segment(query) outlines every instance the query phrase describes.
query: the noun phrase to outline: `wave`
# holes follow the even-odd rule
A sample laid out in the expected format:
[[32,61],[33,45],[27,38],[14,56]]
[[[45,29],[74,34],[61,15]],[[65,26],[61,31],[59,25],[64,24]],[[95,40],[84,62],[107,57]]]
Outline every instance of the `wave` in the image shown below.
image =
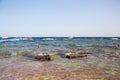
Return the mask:
[[1,37],[4,39],[9,38],[5,36],[6,37]]
[[30,40],[34,40],[32,38],[26,37],[13,37],[7,38],[9,37],[5,38],[2,37],[0,40],[0,42],[13,41],[21,41]]
[[112,38],[112,40],[118,40],[118,38]]
[[44,38],[41,40],[52,41],[56,39],[53,38]]

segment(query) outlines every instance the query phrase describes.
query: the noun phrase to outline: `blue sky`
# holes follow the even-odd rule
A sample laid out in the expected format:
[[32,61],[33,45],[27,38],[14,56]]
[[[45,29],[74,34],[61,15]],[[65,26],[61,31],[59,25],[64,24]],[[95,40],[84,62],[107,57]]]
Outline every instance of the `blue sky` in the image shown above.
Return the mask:
[[100,36],[116,36],[120,37],[120,0],[0,0],[0,36],[75,36],[84,37],[89,36],[87,37]]

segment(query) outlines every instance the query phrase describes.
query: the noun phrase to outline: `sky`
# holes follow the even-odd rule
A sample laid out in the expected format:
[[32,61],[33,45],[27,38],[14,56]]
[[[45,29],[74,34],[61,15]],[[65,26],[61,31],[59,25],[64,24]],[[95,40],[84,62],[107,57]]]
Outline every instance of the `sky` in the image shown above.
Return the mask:
[[0,0],[0,36],[26,36],[30,37],[33,36],[37,37],[56,36],[58,37],[61,36],[88,37],[120,37],[120,0]]

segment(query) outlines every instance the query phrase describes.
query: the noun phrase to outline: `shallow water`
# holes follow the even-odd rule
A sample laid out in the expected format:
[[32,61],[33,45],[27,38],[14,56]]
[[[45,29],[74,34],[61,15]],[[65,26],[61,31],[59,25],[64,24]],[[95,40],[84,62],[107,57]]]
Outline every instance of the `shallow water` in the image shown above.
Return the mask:
[[[120,43],[120,38],[117,39],[119,40],[114,40],[111,38],[80,38],[69,38],[65,37],[59,38],[53,37],[55,38],[35,38],[35,37],[30,40],[12,40],[6,39],[6,41],[1,39],[0,44],[0,72],[2,71],[5,74],[0,73],[0,80],[1,79],[6,80],[10,78],[6,76],[15,75],[14,74],[19,77],[12,76],[12,80],[14,79],[23,80],[18,78],[18,77],[22,78],[24,79],[25,76],[23,75],[22,77],[18,75],[18,73],[22,75],[23,73],[28,76],[30,76],[34,75],[35,74],[39,74],[42,72],[60,72],[66,70],[67,72],[73,70],[77,70],[79,71],[80,69],[85,70],[90,69],[94,71],[92,72],[96,72],[93,70],[96,69],[103,73],[96,75],[94,73],[94,77],[101,78],[105,77],[106,76],[111,77],[111,79],[104,79],[107,80],[112,80],[112,77],[114,80],[118,80],[120,79],[119,74],[120,76],[120,47],[116,46]],[[1,55],[4,56],[3,54],[17,54],[15,53],[25,54],[25,53],[29,54],[45,53],[54,54],[50,57],[53,59],[49,62],[41,62],[30,57],[26,56],[12,56],[5,58],[1,58]],[[87,57],[76,59],[68,59],[60,55],[64,53],[69,51],[75,51],[73,52],[82,51],[94,52],[90,54],[87,54]],[[90,80],[87,78],[91,77],[91,74],[87,75],[89,71],[87,71],[87,74],[81,75],[80,74],[78,75],[84,77],[88,80]],[[37,48],[38,44],[40,44],[40,48]],[[75,78],[73,78],[73,80],[77,79]],[[11,70],[15,70],[14,72]],[[6,46],[3,45],[6,44]],[[28,74],[32,74],[32,75],[30,75]],[[40,79],[35,79],[38,80]],[[47,68],[46,66],[47,64]]]

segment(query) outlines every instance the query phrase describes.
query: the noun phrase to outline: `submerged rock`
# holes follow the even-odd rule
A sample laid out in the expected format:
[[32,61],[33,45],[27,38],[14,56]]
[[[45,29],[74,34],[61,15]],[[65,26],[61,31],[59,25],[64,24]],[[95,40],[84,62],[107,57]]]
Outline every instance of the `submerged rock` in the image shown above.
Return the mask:
[[0,59],[3,58],[7,58],[11,57],[11,54],[8,52],[0,52]]
[[120,44],[118,44],[118,47],[120,47]]
[[40,48],[40,44],[38,44],[37,48]]

